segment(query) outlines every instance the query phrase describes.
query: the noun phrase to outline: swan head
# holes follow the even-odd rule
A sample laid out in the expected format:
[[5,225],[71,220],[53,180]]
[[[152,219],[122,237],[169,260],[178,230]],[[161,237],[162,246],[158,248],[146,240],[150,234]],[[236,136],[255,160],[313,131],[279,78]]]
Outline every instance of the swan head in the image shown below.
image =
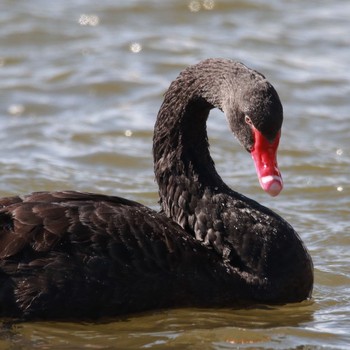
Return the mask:
[[250,153],[253,158],[259,181],[262,189],[272,196],[277,196],[281,191],[283,187],[283,182],[281,174],[278,167],[277,158],[277,151],[281,134],[281,130],[283,119],[283,108],[278,95],[276,91],[266,78],[259,73],[246,68],[239,82],[239,89],[236,85],[234,97],[231,96],[226,102],[223,109],[227,118],[231,129],[244,148]]

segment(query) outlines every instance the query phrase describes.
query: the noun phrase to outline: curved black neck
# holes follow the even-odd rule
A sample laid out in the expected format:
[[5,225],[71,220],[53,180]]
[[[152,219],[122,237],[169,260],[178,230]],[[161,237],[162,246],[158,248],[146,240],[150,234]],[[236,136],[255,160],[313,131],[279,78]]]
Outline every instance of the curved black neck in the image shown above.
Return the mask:
[[[158,182],[161,186],[165,179],[164,177],[171,176],[187,177],[191,183],[198,182],[203,186],[210,187],[222,186],[222,181],[215,168],[214,163],[210,155],[206,124],[209,112],[214,107],[204,100],[197,100],[189,102],[182,114],[177,115],[175,119],[168,107],[165,112],[162,107],[158,116],[157,124],[161,124],[163,128],[165,124],[173,123],[170,129],[162,130],[157,127],[154,136],[154,155],[155,173]],[[170,121],[173,117],[175,120]]]
[[216,81],[209,84],[198,76],[194,77],[187,75],[185,71],[173,82],[166,94],[158,115],[155,129],[153,147],[155,174],[159,186],[160,202],[161,206],[166,215],[171,217],[186,229],[193,230],[190,217],[194,212],[197,203],[208,191],[212,193],[228,188],[217,173],[212,159],[209,152],[209,146],[206,128],[206,123],[210,110],[215,107],[222,108],[218,98],[220,81],[216,76]]

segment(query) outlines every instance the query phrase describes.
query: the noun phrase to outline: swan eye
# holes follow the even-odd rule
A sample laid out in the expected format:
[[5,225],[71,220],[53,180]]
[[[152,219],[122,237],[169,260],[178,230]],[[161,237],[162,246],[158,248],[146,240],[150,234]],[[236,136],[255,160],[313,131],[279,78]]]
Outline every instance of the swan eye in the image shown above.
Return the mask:
[[245,121],[247,124],[252,126],[253,124],[249,116],[246,115],[245,117]]

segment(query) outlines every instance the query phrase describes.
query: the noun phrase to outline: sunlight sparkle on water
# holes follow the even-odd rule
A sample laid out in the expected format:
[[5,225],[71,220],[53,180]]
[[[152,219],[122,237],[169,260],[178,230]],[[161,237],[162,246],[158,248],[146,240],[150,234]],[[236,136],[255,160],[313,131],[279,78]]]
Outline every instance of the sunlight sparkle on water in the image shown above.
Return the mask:
[[8,113],[11,115],[17,116],[22,115],[25,109],[23,105],[19,104],[13,104],[8,107]]
[[131,44],[130,45],[130,51],[134,53],[138,53],[142,51],[142,45],[139,43],[135,42]]
[[84,14],[80,15],[78,22],[80,25],[87,26],[97,26],[99,23],[99,17],[96,15],[91,15]]
[[343,150],[339,148],[339,149],[336,150],[336,155],[339,156],[343,155]]
[[205,0],[201,2],[196,0],[193,0],[189,2],[188,8],[189,8],[191,12],[199,12],[202,8],[206,10],[212,10],[215,6],[215,1],[213,0]]

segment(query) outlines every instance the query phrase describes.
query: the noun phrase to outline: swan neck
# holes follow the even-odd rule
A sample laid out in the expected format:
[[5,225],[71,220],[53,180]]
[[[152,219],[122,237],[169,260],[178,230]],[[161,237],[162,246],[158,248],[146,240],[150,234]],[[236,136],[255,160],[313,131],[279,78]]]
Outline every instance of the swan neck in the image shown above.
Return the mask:
[[197,203],[206,194],[215,192],[226,186],[216,171],[214,163],[210,155],[206,124],[211,109],[219,106],[213,103],[213,98],[209,99],[205,96],[216,97],[208,92],[203,93],[204,89],[195,84],[188,81],[181,81],[182,89],[177,89],[177,84],[172,84],[167,93],[158,115],[155,127],[153,150],[155,176],[159,187],[160,203],[165,214],[177,222],[184,228],[190,231],[194,231],[194,214]]

